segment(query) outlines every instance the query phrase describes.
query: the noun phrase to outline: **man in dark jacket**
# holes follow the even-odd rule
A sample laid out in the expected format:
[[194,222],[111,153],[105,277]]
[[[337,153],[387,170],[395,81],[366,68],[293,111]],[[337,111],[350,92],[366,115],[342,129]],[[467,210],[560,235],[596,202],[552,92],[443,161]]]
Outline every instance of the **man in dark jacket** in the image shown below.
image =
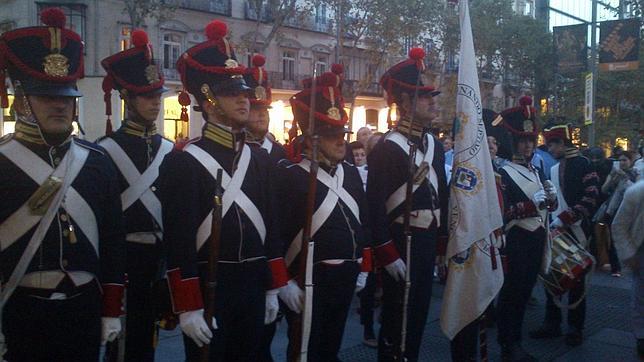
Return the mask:
[[[544,136],[550,152],[560,162],[551,168],[551,179],[559,191],[557,208],[552,214],[553,220],[550,227],[565,230],[570,234],[584,247],[588,247],[588,237],[590,233],[591,219],[597,207],[597,200],[599,196],[599,179],[589,160],[580,155],[579,151],[572,143],[572,129],[570,125],[558,125],[544,128]],[[584,279],[582,277],[568,293],[568,300],[570,304],[576,303],[580,298],[584,298],[576,308],[568,311],[568,324],[570,328],[566,336],[566,344],[573,346],[580,345],[583,341],[583,331],[586,310],[585,287]],[[561,335],[560,325],[562,318],[560,309],[554,302],[550,294],[546,293],[547,297],[546,317],[542,326],[529,334],[533,338],[554,338]]]

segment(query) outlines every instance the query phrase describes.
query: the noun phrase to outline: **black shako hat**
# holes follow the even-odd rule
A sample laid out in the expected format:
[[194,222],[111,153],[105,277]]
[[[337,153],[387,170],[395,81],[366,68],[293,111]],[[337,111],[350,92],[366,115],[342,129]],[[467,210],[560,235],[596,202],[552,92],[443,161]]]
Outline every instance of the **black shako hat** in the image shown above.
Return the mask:
[[184,89],[179,95],[179,102],[182,106],[181,120],[187,120],[187,111],[186,107],[190,105],[190,99],[186,91],[194,96],[199,104],[216,96],[222,96],[238,94],[242,92],[248,92],[250,97],[253,98],[252,89],[247,86],[243,76],[246,71],[246,67],[238,63],[231,43],[226,37],[228,31],[226,23],[215,19],[207,25],[205,29],[207,40],[189,49],[181,55],[176,64]]
[[108,134],[112,131],[109,119],[111,115],[111,90],[118,90],[122,98],[144,94],[157,93],[162,93],[168,90],[164,85],[164,77],[154,59],[151,45],[147,33],[142,30],[134,30],[131,34],[131,40],[133,47],[112,55],[102,60],[101,64],[107,73],[103,80],[102,87],[104,94],[104,101],[106,105],[106,115],[108,115],[108,123],[106,130]]
[[387,100],[388,104],[395,103],[395,97],[403,93],[414,94],[417,90],[419,95],[430,94],[433,96],[440,94],[433,86],[425,85],[423,81],[423,75],[426,69],[424,62],[425,52],[422,48],[412,48],[409,52],[409,59],[403,61],[393,66],[386,71],[381,78],[380,84],[387,93]]
[[0,80],[0,105],[3,109],[8,107],[8,99],[4,79],[8,75],[15,88],[19,88],[27,95],[44,95],[78,97],[82,96],[76,85],[77,80],[84,77],[83,52],[83,44],[79,35],[73,31],[65,28],[66,18],[65,14],[58,8],[48,8],[41,12],[41,20],[44,26],[20,28],[3,33],[0,37]]
[[319,76],[315,81],[315,88],[312,88],[312,84],[290,98],[290,102],[293,111],[294,119],[303,133],[308,132],[309,124],[311,97],[315,97],[315,110],[314,115],[315,119],[314,132],[319,135],[330,135],[342,133],[350,133],[350,131],[346,126],[348,120],[348,116],[344,108],[344,103],[340,89],[337,85],[337,81],[336,74],[332,72],[327,72]]

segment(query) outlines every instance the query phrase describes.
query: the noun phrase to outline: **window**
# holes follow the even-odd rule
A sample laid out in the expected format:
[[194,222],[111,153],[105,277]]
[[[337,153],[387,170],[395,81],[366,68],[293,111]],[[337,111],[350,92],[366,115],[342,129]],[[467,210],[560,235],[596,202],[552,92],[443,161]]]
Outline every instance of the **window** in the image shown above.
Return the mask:
[[86,41],[86,5],[82,4],[51,3],[38,3],[38,15],[47,8],[56,7],[60,8],[67,17],[67,23],[66,27],[74,31],[80,35],[82,40]]
[[122,51],[130,48],[131,46],[131,28],[128,26],[122,26],[120,31],[119,34],[119,49]]
[[256,48],[252,51],[248,50],[246,60],[247,60],[246,65],[248,67],[253,67],[252,60],[253,56],[260,53],[259,52]]
[[320,4],[316,7],[315,16],[315,23],[318,24],[326,24],[327,22],[326,4]]
[[367,109],[366,112],[366,125],[373,130],[373,129],[378,130],[379,111],[375,109]]
[[177,61],[182,52],[182,36],[178,34],[173,33],[169,33],[163,35],[163,69],[175,69]]
[[282,79],[288,81],[295,81],[295,52],[287,50],[283,52],[282,63],[283,68],[282,71]]
[[525,5],[524,14],[524,15],[529,16],[533,16],[533,5],[534,5],[532,1],[526,1]]
[[316,67],[317,74],[322,74],[327,71],[328,65],[328,60],[327,56],[320,56],[316,57],[315,67]]
[[2,116],[0,119],[2,127],[0,129],[0,134],[5,135],[9,133],[13,133],[15,129],[15,120],[13,112],[11,112],[11,107],[13,103],[14,99],[14,95],[8,94],[9,108],[1,109],[0,112]]

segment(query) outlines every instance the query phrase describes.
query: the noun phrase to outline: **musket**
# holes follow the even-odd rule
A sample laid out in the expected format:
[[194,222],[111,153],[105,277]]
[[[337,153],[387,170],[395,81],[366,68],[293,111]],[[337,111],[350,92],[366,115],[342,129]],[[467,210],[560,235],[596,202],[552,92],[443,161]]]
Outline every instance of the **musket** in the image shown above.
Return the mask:
[[410,226],[410,221],[413,204],[413,186],[415,182],[415,176],[416,170],[415,161],[417,150],[417,144],[411,140],[414,120],[415,118],[418,95],[418,90],[420,83],[420,73],[416,82],[415,90],[412,102],[412,110],[409,125],[409,131],[407,136],[409,149],[408,172],[408,179],[406,187],[405,211],[403,217],[403,230],[405,238],[405,251],[406,265],[402,306],[401,334],[399,351],[399,355],[394,357],[398,361],[406,361],[405,355],[407,334],[409,295],[411,287],[411,252],[412,234]]
[[[215,194],[213,200],[212,220],[211,227],[211,233],[208,240],[208,246],[209,250],[208,257],[208,264],[207,279],[205,285],[206,293],[207,294],[204,313],[204,320],[210,329],[214,315],[217,280],[217,267],[219,258],[221,238],[222,212],[222,199],[223,195],[222,184],[222,169],[218,169],[215,182]],[[201,351],[201,361],[206,362],[209,360],[210,348],[210,344],[204,344]]]
[[315,118],[316,96],[315,92],[317,80],[317,72],[314,67],[311,89],[311,95],[309,117],[308,137],[311,143],[311,148],[308,193],[306,203],[306,211],[301,243],[301,248],[299,262],[298,285],[304,290],[305,298],[300,318],[297,318],[294,327],[296,340],[294,342],[294,349],[295,353],[292,357],[291,362],[306,362],[308,355],[308,345],[310,334],[312,316],[313,294],[313,268],[314,242],[312,238],[311,231],[312,220],[315,206],[315,199],[317,188],[318,158],[319,137],[315,132]]
[[[123,316],[120,317],[122,330],[114,341],[106,343],[104,356],[103,357],[103,362],[121,362],[125,361],[125,356],[126,328],[126,318]],[[127,310],[127,298],[128,297],[124,296],[124,309]]]

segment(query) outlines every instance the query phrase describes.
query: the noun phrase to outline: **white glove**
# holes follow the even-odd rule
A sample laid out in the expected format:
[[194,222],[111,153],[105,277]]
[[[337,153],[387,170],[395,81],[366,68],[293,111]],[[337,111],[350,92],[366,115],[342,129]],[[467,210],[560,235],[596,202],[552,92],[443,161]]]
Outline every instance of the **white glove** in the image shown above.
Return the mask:
[[547,199],[552,202],[553,200],[554,202],[557,198],[557,190],[555,186],[550,180],[546,180],[544,183],[544,188]]
[[539,190],[533,195],[532,200],[536,207],[540,209],[540,205],[545,205],[546,197],[546,192],[543,190]]
[[290,310],[294,312],[299,314],[301,312],[304,299],[304,292],[297,284],[294,280],[289,280],[287,284],[279,289],[279,297],[287,306]]
[[358,275],[356,282],[356,286],[355,291],[357,293],[364,289],[366,285],[368,274],[368,272],[360,272]]
[[267,325],[273,322],[277,317],[278,312],[279,308],[278,296],[277,295],[279,291],[278,289],[273,289],[266,292],[265,307],[265,317],[264,324]]
[[557,217],[556,216],[552,222],[551,221],[550,228],[564,228],[565,226],[563,222],[562,222],[560,218]]
[[121,331],[122,328],[120,318],[110,317],[101,317],[102,332],[101,339],[101,344],[104,345],[108,342],[114,341]]
[[[179,315],[180,326],[182,331],[192,339],[199,348],[206,344],[209,344],[213,335],[204,318],[204,309],[200,309],[198,310],[184,312]],[[218,327],[214,316],[212,319],[212,328],[216,330]]]
[[385,266],[385,270],[397,281],[399,281],[404,280],[406,271],[406,264],[401,260],[403,259],[398,258],[393,262]]

